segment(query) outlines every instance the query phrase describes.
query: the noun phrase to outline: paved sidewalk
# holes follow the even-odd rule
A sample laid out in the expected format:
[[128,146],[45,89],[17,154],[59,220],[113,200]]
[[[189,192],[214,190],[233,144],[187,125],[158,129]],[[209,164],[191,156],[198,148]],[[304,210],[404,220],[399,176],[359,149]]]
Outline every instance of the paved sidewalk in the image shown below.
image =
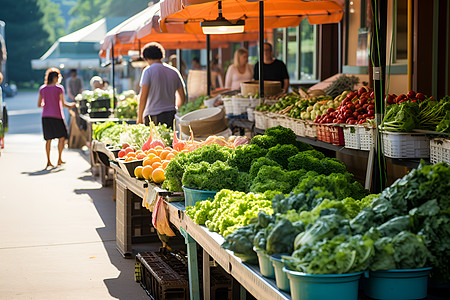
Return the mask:
[[[134,259],[124,259],[115,248],[115,204],[112,200],[112,187],[104,188],[91,176],[89,164],[79,150],[64,150],[63,159],[67,162],[64,166],[48,170],[42,170],[46,163],[44,143],[41,134],[6,134],[5,147],[0,156],[0,299],[149,299],[142,288],[134,280]],[[52,161],[56,164],[57,158],[56,141],[52,141]],[[11,118],[10,128],[14,126],[14,118]],[[27,118],[25,113],[21,118]]]

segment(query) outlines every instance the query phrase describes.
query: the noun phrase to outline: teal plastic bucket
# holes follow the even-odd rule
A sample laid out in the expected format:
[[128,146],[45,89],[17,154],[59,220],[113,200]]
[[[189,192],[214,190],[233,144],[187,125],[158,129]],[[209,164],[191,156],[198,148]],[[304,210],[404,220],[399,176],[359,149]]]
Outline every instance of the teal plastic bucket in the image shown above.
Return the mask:
[[196,202],[206,200],[209,198],[213,199],[217,192],[215,191],[207,191],[192,189],[182,186],[183,190],[184,190],[185,202],[185,206],[194,206]]
[[272,263],[274,268],[275,274],[275,279],[277,287],[281,290],[288,292],[290,291],[290,287],[289,280],[286,273],[283,270],[284,265],[281,258],[283,256],[287,256],[290,254],[275,254],[277,255],[272,255],[270,256],[270,260]]
[[290,270],[285,267],[282,269],[286,272],[290,282],[291,296],[292,300],[358,300],[358,283],[361,276],[362,272],[346,274],[334,274],[316,275]]
[[366,295],[374,299],[387,300],[391,299],[404,300],[422,299],[427,297],[427,290],[428,276],[432,268],[428,267],[429,268],[413,269],[403,269],[369,272],[366,273],[363,279],[363,288]]
[[275,272],[274,267],[268,255],[261,250],[254,247],[253,250],[257,253],[260,271],[262,275],[268,278],[275,278]]

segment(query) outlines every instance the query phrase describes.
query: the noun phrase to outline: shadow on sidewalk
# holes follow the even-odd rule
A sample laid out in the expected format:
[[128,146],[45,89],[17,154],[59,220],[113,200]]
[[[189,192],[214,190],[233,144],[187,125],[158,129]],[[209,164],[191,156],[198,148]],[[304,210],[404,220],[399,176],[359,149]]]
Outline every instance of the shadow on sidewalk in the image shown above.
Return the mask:
[[25,171],[20,173],[22,174],[32,176],[37,176],[44,175],[52,173],[57,173],[62,171],[65,169],[62,167],[52,167],[54,168],[40,170],[36,171]]
[[[80,194],[85,194],[89,196],[105,226],[96,228],[98,234],[102,241],[111,262],[120,272],[119,277],[104,279],[104,282],[111,296],[120,299],[148,299],[148,297],[139,284],[134,281],[134,259],[124,259],[116,248],[115,236],[116,224],[115,216],[116,212],[115,203],[112,199],[113,190],[110,186],[96,189],[75,189],[73,193]],[[158,244],[145,244],[145,251],[157,251],[161,245],[159,242]],[[83,176],[83,180],[89,180],[87,176]],[[96,180],[93,176],[91,180]]]

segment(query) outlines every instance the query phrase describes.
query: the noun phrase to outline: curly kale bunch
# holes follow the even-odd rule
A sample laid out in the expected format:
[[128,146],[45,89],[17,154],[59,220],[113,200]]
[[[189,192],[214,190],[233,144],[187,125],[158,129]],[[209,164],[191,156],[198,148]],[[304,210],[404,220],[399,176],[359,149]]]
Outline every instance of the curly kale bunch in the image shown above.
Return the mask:
[[266,165],[267,166],[276,166],[281,168],[281,165],[278,163],[266,157],[260,157],[252,162],[251,167],[249,173],[252,178],[255,178],[257,175],[261,167]]
[[189,188],[208,191],[219,191],[223,189],[235,189],[237,184],[237,180],[239,177],[239,172],[237,168],[229,166],[227,163],[221,161],[217,161],[212,164],[205,162],[191,164],[187,166],[182,178],[182,184]]
[[180,153],[175,156],[166,167],[165,174],[166,179],[163,184],[163,187],[174,192],[182,192],[182,180],[184,172],[189,165],[204,162],[211,164],[217,161],[225,162],[232,158],[234,154],[233,150],[229,148],[220,146],[216,144],[208,145],[195,150],[189,153]]
[[277,125],[279,126],[269,128],[265,130],[265,135],[274,137],[276,141],[276,144],[284,145],[287,144],[291,144],[295,145],[296,143],[296,136],[294,132],[290,128],[286,128],[280,125]]
[[250,187],[250,192],[264,192],[270,190],[275,191],[279,191],[283,193],[288,193],[298,184],[299,180],[302,176],[306,174],[305,170],[288,171],[284,170],[280,167],[274,166],[263,165],[259,170],[256,177],[253,181]]
[[271,148],[277,145],[277,141],[275,137],[266,135],[257,135],[253,137],[250,143],[250,144],[254,144],[257,145],[262,148],[267,149]]
[[280,145],[270,148],[266,156],[266,158],[270,159],[280,164],[283,168],[287,169],[288,165],[288,162],[289,158],[297,154],[298,150],[295,146],[290,144],[286,145]]
[[263,157],[268,153],[267,149],[262,148],[255,144],[249,144],[243,145],[237,147],[234,152],[235,152],[234,157],[230,161],[230,165],[235,166],[239,169],[239,171],[245,172],[249,171],[253,160],[258,158]]

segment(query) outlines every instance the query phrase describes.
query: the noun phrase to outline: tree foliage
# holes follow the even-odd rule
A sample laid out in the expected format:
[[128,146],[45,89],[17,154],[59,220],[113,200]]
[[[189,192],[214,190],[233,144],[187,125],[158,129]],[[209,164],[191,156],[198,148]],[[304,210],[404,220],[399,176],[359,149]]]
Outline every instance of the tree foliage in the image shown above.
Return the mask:
[[72,18],[70,22],[69,29],[70,32],[80,29],[104,17],[129,17],[146,8],[148,4],[148,0],[129,0],[125,2],[120,0],[78,0],[74,7],[69,12]]
[[61,15],[60,4],[54,3],[49,0],[38,0],[38,3],[42,10],[44,14],[43,21],[44,29],[48,32],[49,36],[49,42],[54,43],[58,38],[62,36],[66,33],[65,28],[65,21]]
[[33,73],[31,69],[31,59],[39,58],[48,49],[51,44],[49,40],[49,33],[44,27],[44,13],[40,5],[34,0],[18,0],[14,1],[3,1],[0,10],[0,19],[6,22],[5,32],[8,55],[7,69],[9,80],[14,81],[28,81],[33,79]]

